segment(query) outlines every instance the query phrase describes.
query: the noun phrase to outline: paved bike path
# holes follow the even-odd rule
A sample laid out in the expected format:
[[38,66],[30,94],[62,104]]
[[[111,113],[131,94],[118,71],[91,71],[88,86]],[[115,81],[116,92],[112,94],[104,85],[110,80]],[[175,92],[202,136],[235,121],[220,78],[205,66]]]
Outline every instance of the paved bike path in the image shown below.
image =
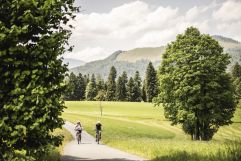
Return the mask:
[[[137,156],[118,150],[107,146],[102,144],[98,144],[95,142],[95,138],[90,135],[85,131],[83,131],[82,134],[82,143],[78,145],[76,139],[72,140],[72,141],[65,145],[63,155],[61,159],[63,161],[142,161],[147,160]],[[74,138],[76,138],[74,129],[75,125],[69,122],[65,122],[64,128],[65,128],[72,134]]]

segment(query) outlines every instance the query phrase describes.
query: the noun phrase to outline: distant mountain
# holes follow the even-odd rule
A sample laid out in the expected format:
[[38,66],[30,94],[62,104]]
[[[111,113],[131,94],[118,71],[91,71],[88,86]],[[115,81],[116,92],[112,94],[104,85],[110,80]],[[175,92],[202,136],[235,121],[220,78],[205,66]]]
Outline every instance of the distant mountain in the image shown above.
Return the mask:
[[148,60],[153,62],[158,61],[160,61],[161,57],[161,54],[164,52],[165,48],[164,46],[160,47],[154,47],[138,48],[131,50],[122,52],[122,53],[117,56],[116,61],[125,61],[129,62],[134,63],[139,60]]
[[80,66],[85,65],[85,62],[77,59],[65,58],[63,60],[64,64],[68,64],[68,68],[70,68],[68,69]]
[[[161,46],[163,47],[155,47],[137,48],[132,50],[126,51],[117,51],[105,59],[91,62],[81,66],[70,69],[70,71],[75,73],[90,74],[94,73],[95,75],[99,75],[106,79],[108,77],[109,71],[112,65],[116,67],[118,74],[117,72],[118,75],[125,71],[127,72],[128,76],[133,76],[135,72],[135,71],[139,71],[142,78],[144,77],[146,68],[149,62],[152,61],[155,68],[156,68],[160,65],[162,54],[165,50],[165,46]],[[221,36],[217,35],[215,35],[212,37],[218,41],[219,41],[220,45],[224,47],[224,52],[228,53],[231,57],[230,61],[231,61],[230,65],[228,66],[228,70],[230,70],[230,67],[236,63],[237,62],[241,63],[241,43],[235,40]]]
[[215,39],[220,43],[220,45],[224,47],[224,52],[229,54],[231,57],[230,62],[231,62],[228,67],[228,70],[232,69],[231,68],[236,62],[241,63],[241,43],[237,41],[230,38],[222,37],[224,36],[215,35],[213,36],[211,36]]

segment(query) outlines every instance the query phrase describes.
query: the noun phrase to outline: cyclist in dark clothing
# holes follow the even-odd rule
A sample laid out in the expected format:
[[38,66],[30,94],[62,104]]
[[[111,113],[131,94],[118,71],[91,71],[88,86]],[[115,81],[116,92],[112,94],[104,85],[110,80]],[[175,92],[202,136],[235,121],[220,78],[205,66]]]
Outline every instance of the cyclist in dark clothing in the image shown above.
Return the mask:
[[95,130],[96,132],[96,142],[97,140],[97,134],[101,135],[100,136],[100,140],[101,138],[102,125],[99,120],[96,124]]

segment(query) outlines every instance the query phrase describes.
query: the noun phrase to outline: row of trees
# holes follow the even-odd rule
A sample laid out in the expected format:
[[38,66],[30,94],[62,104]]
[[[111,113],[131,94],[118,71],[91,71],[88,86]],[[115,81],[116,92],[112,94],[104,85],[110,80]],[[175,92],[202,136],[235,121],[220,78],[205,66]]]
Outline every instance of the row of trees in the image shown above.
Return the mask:
[[134,76],[128,79],[127,73],[124,71],[117,79],[117,72],[114,66],[111,67],[107,81],[105,81],[99,76],[96,77],[93,73],[90,78],[89,75],[82,75],[80,72],[77,77],[74,73],[70,73],[68,80],[67,79],[69,88],[68,92],[66,92],[65,96],[65,100],[85,100],[118,101],[126,101],[137,102],[144,101],[151,102],[153,98],[157,96],[158,92],[158,87],[157,74],[151,62],[150,62],[147,67],[144,81],[143,82],[138,71],[137,70]]

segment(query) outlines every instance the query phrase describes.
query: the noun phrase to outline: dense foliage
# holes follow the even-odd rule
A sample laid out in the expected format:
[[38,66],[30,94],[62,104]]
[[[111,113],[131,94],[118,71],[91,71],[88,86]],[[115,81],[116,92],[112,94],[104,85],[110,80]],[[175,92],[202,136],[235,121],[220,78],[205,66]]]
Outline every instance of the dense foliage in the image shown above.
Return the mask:
[[59,117],[64,107],[64,105],[61,97],[65,89],[65,85],[63,83],[67,69],[59,56],[66,52],[67,41],[70,35],[70,31],[67,26],[68,21],[74,17],[73,12],[79,9],[73,6],[74,0],[63,0],[59,1],[53,0],[1,0],[0,3],[0,117],[0,160],[14,160],[14,156],[19,152],[33,159],[41,160],[41,158],[48,149],[47,145],[59,145],[61,142],[61,137],[57,136],[53,136],[51,132],[55,129],[62,126],[64,120]]
[[208,35],[200,34],[197,28],[190,27],[184,33],[177,36],[176,40],[168,45],[164,54],[162,63],[159,70],[160,92],[156,101],[157,104],[162,103],[165,111],[165,117],[172,121],[173,124],[182,124],[183,130],[195,140],[210,140],[213,136],[215,132],[217,132],[220,126],[226,125],[230,124],[235,110],[234,95],[233,89],[231,83],[229,74],[226,73],[226,68],[229,63],[229,56],[223,53],[223,49],[218,42]]

